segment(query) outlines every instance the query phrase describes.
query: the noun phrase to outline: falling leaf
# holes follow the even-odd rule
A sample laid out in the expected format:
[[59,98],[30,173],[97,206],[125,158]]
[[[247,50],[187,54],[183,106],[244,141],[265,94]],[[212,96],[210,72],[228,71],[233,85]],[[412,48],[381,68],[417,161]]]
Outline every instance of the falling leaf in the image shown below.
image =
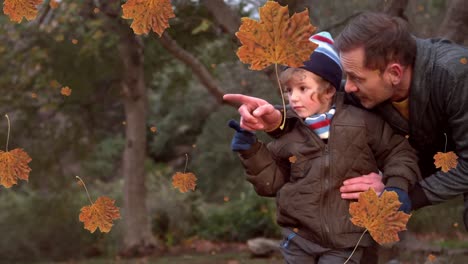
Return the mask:
[[70,96],[72,91],[72,89],[71,89],[67,86],[63,87],[61,90],[61,94],[65,96]]
[[172,179],[172,183],[175,188],[179,188],[180,192],[184,193],[190,190],[194,191],[195,189],[196,183],[195,183],[197,179],[195,175],[192,173],[185,173],[177,172],[173,175]]
[[458,228],[459,225],[458,222],[454,222],[456,223],[453,223],[453,227]]
[[434,262],[435,261],[437,257],[435,255],[431,254],[429,254],[427,258],[428,261],[430,262]]
[[465,64],[467,64],[468,61],[467,58],[464,57],[460,59],[460,63]]
[[0,184],[7,188],[9,188],[17,183],[17,179],[28,181],[29,175],[31,170],[28,164],[32,159],[30,157],[23,149],[17,149],[19,148],[8,151],[0,151]]
[[151,132],[156,133],[157,132],[157,128],[154,126],[153,125],[150,129]]
[[229,202],[230,198],[228,196],[224,196],[223,200],[225,201],[223,202]]
[[111,229],[113,225],[113,220],[120,218],[119,208],[114,205],[115,201],[109,197],[101,196],[93,204],[89,206],[85,206],[81,208],[81,212],[79,216],[79,220],[84,223],[84,228],[88,230],[92,233],[98,228],[104,233],[108,233]]
[[125,125],[127,124],[126,121],[122,121],[122,125],[126,126]]
[[436,167],[436,168],[440,168],[444,172],[448,172],[451,168],[456,168],[458,156],[452,151],[451,151],[446,153],[440,152],[436,152],[438,153],[434,155],[434,163]]
[[290,164],[291,163],[295,163],[297,161],[297,157],[296,156],[293,156],[289,157]]
[[280,6],[277,2],[271,1],[267,1],[265,5],[259,9],[260,18],[260,22],[246,17],[242,17],[242,23],[236,35],[239,39],[242,45],[237,52],[239,59],[244,63],[251,64],[250,69],[255,70],[261,70],[272,64],[280,64],[287,65],[291,67],[298,67],[303,66],[303,62],[307,60],[317,45],[309,40],[309,37],[315,32],[316,28],[310,24],[310,22],[307,9],[301,13],[295,14],[290,18],[288,8]]
[[51,8],[51,9],[55,9],[59,6],[59,2],[56,0],[50,0],[49,5]]
[[73,39],[71,40],[72,44],[76,45],[78,42],[78,40],[77,39]]
[[5,14],[9,16],[10,20],[19,23],[23,20],[23,16],[29,21],[35,19],[37,15],[38,11],[38,7],[44,0],[5,0],[3,10]]
[[37,97],[37,93],[33,92],[31,94],[31,98],[36,99]]
[[148,34],[151,29],[160,36],[161,36],[164,30],[169,27],[168,19],[175,17],[170,0],[128,0],[122,7],[123,13],[122,18],[127,19],[133,19],[131,26],[135,34],[139,35],[144,34]]
[[406,225],[411,215],[398,210],[401,204],[398,199],[398,195],[393,191],[384,191],[379,198],[372,188],[367,191],[360,194],[357,202],[352,202],[350,205],[349,212],[352,217],[351,222],[356,225],[367,229],[375,241],[380,244],[390,243],[399,241],[398,234],[399,231],[406,230]]
[[49,85],[53,88],[57,88],[61,86],[59,82],[57,80],[53,80],[49,82]]
[[96,8],[93,9],[93,11],[96,15],[97,14],[100,12],[100,9],[96,7]]
[[299,229],[297,228],[293,228],[293,232],[296,233],[300,232],[299,231]]

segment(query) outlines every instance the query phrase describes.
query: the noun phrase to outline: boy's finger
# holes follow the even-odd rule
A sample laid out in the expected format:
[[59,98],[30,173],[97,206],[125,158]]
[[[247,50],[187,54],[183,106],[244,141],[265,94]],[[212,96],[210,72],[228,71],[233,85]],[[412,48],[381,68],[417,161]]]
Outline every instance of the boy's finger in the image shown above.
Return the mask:
[[266,104],[261,106],[260,106],[252,112],[255,117],[261,117],[265,115],[271,114],[276,109],[270,104]]
[[244,122],[255,124],[259,121],[257,119],[256,117],[252,115],[251,111],[247,105],[241,105],[243,106],[239,107],[238,111],[242,118]]
[[243,104],[251,105],[252,106],[256,106],[261,105],[266,103],[267,102],[262,99],[258,98],[244,95],[240,94],[226,94],[223,96],[223,100],[227,101],[232,102]]

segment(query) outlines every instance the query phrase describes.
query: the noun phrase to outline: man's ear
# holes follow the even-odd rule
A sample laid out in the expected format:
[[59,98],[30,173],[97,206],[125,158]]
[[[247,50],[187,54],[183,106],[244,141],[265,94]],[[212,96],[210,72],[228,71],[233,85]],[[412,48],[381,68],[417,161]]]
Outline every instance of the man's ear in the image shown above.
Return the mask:
[[403,67],[401,64],[397,63],[390,63],[387,67],[386,72],[388,76],[389,79],[393,85],[397,85],[401,82],[403,74]]

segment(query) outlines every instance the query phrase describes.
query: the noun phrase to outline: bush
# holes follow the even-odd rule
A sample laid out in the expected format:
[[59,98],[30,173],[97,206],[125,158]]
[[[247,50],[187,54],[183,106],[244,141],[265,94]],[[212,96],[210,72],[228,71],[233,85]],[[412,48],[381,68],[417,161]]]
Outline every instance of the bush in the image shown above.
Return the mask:
[[211,240],[232,241],[245,241],[248,239],[261,236],[264,237],[280,237],[280,231],[279,227],[276,223],[276,210],[273,198],[266,198],[258,196],[251,188],[249,191],[242,193],[240,198],[232,201],[228,201],[222,205],[212,205],[207,207],[205,211],[203,220],[197,228],[197,234],[199,237]]

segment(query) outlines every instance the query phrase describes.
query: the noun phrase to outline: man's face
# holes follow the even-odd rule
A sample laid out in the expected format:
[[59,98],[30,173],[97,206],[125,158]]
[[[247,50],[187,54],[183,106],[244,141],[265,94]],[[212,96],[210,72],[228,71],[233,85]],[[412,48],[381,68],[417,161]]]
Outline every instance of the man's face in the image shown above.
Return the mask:
[[340,58],[344,71],[346,74],[346,80],[345,91],[348,93],[353,93],[360,101],[363,106],[369,109],[389,99],[393,96],[394,90],[386,72],[382,73],[378,70],[373,70],[369,69],[364,66],[364,50],[363,47],[340,53]]

